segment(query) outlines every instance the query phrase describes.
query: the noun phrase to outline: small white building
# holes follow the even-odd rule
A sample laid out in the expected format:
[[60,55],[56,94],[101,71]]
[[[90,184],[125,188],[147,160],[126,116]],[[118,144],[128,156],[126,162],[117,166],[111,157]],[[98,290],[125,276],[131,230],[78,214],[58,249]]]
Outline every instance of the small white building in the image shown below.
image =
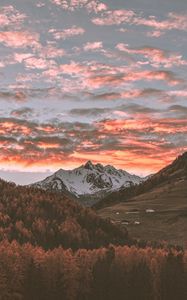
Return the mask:
[[146,209],[146,213],[154,213],[156,211],[153,209]]

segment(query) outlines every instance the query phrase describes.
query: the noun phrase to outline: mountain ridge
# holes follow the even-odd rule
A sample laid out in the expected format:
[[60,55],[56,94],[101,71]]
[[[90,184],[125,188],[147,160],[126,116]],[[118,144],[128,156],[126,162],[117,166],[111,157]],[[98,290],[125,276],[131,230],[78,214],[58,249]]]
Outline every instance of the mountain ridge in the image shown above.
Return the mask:
[[110,165],[103,166],[103,165],[98,163],[94,165],[91,161],[87,161],[85,164],[72,170],[68,170],[60,169],[50,176],[49,176],[43,180],[30,185],[31,186],[36,188],[40,188],[46,190],[50,190],[59,191],[67,194],[71,197],[79,201],[85,205],[90,206],[99,201],[105,196],[116,190],[138,184],[145,179],[135,175],[133,175],[124,170],[116,168]]
[[114,192],[107,196],[98,203],[95,204],[95,209],[99,209],[103,207],[112,205],[119,202],[129,200],[129,199],[147,192],[154,188],[164,184],[165,183],[172,181],[174,182],[180,180],[187,179],[187,152],[182,153],[184,154],[178,156],[174,161],[167,166],[163,168],[155,174],[151,175],[153,176],[148,177],[148,179],[133,187],[128,187],[124,189],[123,188],[118,191]]

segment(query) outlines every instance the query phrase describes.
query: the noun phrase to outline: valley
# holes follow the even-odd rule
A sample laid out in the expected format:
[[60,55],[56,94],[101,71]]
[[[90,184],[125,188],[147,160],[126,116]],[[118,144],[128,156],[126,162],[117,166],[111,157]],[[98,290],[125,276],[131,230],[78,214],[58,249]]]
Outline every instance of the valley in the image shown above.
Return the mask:
[[187,248],[187,240],[186,236],[187,228],[187,180],[183,179],[175,182],[165,184],[155,188],[148,192],[111,206],[100,209],[97,214],[104,218],[110,218],[115,223],[127,228],[130,235],[137,239],[153,241],[165,241],[170,244],[177,244]]

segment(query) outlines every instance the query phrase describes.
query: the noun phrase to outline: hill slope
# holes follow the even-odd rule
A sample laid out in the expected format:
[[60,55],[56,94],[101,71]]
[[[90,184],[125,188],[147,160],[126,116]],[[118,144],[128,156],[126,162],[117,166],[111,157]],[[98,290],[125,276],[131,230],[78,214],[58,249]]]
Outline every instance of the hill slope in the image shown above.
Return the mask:
[[6,239],[10,241],[15,240],[22,244],[28,242],[34,245],[41,246],[46,249],[50,248],[51,249],[60,246],[67,248],[71,247],[72,249],[85,248],[94,248],[110,244],[110,243],[121,244],[128,242],[128,235],[126,229],[121,229],[107,221],[103,220],[92,211],[81,206],[74,201],[69,200],[67,197],[61,195],[32,188],[22,187],[18,187],[14,184],[0,180],[0,241]]
[[[129,192],[129,196],[127,196],[127,191],[121,191],[120,196],[116,195],[115,204],[109,207],[101,208],[98,213],[104,218],[108,217],[112,219],[114,223],[120,224],[127,227],[129,232],[133,237],[152,241],[157,240],[165,240],[170,243],[177,244],[187,247],[187,241],[186,237],[187,227],[187,153],[185,153],[179,157],[171,164],[153,176],[146,182],[137,188],[136,192],[137,196],[133,196],[134,191]],[[107,204],[107,198],[104,203]],[[114,193],[111,197],[115,197]]]
[[103,207],[113,205],[113,204],[128,200],[129,199],[138,195],[148,192],[157,187],[162,186],[168,183],[174,183],[179,180],[186,180],[187,178],[187,152],[184,153],[184,154],[180,156],[173,162],[169,165],[150,177],[144,182],[140,183],[139,185],[131,186],[126,188],[122,188],[118,191],[112,193],[97,204],[95,206],[96,209],[99,209]]

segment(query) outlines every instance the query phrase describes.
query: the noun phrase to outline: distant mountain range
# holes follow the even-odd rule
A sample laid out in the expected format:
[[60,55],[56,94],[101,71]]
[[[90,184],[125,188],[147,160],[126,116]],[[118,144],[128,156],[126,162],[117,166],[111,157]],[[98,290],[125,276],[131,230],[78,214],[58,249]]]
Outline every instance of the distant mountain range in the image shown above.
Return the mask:
[[33,184],[30,186],[47,190],[59,191],[79,201],[85,205],[91,206],[105,197],[111,193],[115,191],[139,184],[147,178],[142,178],[138,176],[130,174],[123,170],[114,168],[114,167],[109,165],[105,166],[101,164],[93,164],[90,160],[86,164],[72,170],[67,170],[61,169],[56,172],[52,175],[41,181]]

